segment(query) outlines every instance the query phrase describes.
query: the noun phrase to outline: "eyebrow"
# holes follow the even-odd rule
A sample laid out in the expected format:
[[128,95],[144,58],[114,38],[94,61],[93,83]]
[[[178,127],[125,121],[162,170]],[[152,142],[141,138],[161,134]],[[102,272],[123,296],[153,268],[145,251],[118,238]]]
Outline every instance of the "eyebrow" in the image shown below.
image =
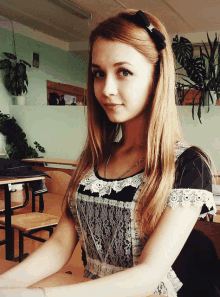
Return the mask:
[[[113,65],[114,67],[124,65],[122,64],[127,64],[132,66],[133,65],[128,62],[122,61],[123,62],[118,62]],[[100,66],[96,64],[92,64],[91,67],[94,68],[102,68]]]

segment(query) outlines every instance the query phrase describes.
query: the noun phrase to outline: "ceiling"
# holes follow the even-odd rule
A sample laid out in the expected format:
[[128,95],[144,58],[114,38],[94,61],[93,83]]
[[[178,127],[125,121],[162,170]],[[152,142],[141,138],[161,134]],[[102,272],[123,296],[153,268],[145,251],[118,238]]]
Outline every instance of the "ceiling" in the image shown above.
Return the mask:
[[[220,30],[220,0],[214,0],[205,1],[197,0],[120,0],[120,2],[117,0],[74,0],[74,3],[92,13],[92,20],[86,20],[78,17],[58,6],[52,0],[0,0],[0,14],[4,17],[35,30],[69,45],[79,43],[85,45],[91,30],[97,23],[125,7],[129,8],[145,10],[157,16],[165,25],[170,34],[182,33],[215,31]],[[73,1],[71,0],[63,0],[66,1]]]

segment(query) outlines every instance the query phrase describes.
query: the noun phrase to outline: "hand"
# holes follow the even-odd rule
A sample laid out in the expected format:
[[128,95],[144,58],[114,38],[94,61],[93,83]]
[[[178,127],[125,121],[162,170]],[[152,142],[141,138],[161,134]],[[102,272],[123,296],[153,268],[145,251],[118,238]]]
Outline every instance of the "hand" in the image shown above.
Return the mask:
[[0,288],[0,297],[43,297],[44,295],[42,289],[36,288],[38,289],[34,289],[18,288]]

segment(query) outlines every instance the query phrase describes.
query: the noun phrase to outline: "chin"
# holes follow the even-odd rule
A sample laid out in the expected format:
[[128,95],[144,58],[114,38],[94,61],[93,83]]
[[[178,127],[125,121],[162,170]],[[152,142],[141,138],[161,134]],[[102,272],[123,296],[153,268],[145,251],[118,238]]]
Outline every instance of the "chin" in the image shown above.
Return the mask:
[[109,121],[113,123],[120,123],[120,121],[119,120],[108,117]]
[[106,113],[109,120],[110,121],[114,123],[120,123],[118,124],[122,123],[121,124],[126,122],[131,121],[131,120],[136,118],[136,116],[132,117],[130,114],[126,114],[122,112],[117,114],[116,113],[112,114],[114,113]]
[[107,114],[109,121],[113,122],[114,123],[122,123],[123,122],[127,120],[125,120],[119,115],[113,115]]

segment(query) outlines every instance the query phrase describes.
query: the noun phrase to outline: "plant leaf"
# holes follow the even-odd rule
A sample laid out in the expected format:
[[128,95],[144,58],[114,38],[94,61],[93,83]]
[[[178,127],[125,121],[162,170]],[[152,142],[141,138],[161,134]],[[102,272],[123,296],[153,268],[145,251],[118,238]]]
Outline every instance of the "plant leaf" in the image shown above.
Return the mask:
[[26,68],[25,64],[21,63],[19,63],[17,69],[18,76],[22,76],[23,77],[26,72]]
[[179,41],[178,36],[177,34],[175,38],[173,38],[172,48],[176,58],[180,65],[184,66],[183,67],[187,64],[187,60],[192,58],[193,56],[193,47],[190,41],[187,39],[181,36]]
[[10,59],[15,60],[17,60],[17,58],[14,54],[3,52],[4,55]]
[[11,61],[9,59],[5,59],[1,61],[0,62],[0,69],[4,69],[9,67],[11,65]]
[[206,70],[204,60],[199,57],[194,57],[186,61],[188,62],[184,68],[189,78],[199,86],[203,86],[204,85],[204,81],[206,78]]
[[20,60],[20,62],[21,62],[30,67],[32,66],[27,62],[23,60]]
[[16,70],[11,64],[11,67],[9,69],[9,77],[8,78],[10,82],[15,78],[16,74]]

